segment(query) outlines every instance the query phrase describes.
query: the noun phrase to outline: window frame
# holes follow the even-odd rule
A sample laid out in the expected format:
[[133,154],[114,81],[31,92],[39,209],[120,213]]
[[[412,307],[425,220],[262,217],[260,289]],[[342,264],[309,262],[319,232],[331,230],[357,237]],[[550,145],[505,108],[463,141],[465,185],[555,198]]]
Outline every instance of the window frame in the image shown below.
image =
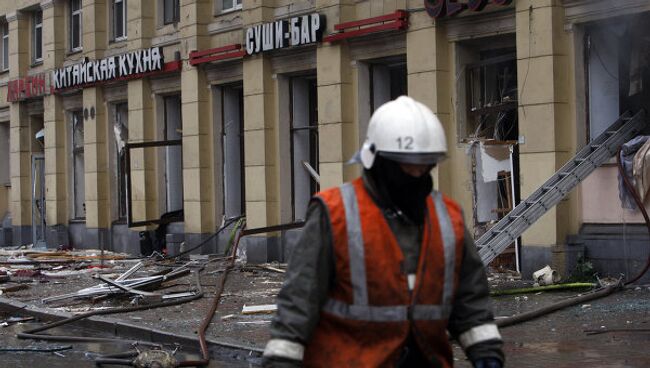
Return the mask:
[[[112,169],[115,170],[115,176],[116,180],[115,191],[117,205],[116,210],[116,217],[118,221],[126,221],[128,213],[127,180],[127,169],[128,165],[126,161],[126,147],[123,148],[122,154],[120,154],[115,135],[112,136],[113,144],[115,144],[115,151],[113,155],[115,162]],[[113,119],[112,123],[114,127],[118,122],[124,129],[125,146],[128,142],[128,101],[123,101],[112,104]]]
[[[178,23],[180,20],[180,0],[162,0],[162,21],[163,25],[166,25]],[[172,10],[171,17],[168,18],[166,10],[166,6],[167,2],[171,2]]]
[[240,10],[242,9],[242,5],[243,1],[241,0],[230,0],[228,1],[232,1],[232,6],[226,8],[224,4],[225,0],[220,0],[221,4],[221,12],[225,13],[226,12],[230,12]]
[[[74,0],[70,0],[69,5],[69,14],[70,18],[69,25],[69,33],[70,51],[73,52],[83,51],[83,8],[81,0]],[[79,43],[76,47],[74,44],[74,25],[75,17],[79,17],[78,41]],[[79,7],[78,9],[74,9],[73,4],[78,1]]]
[[[33,64],[38,64],[43,62],[43,31],[42,33],[43,25],[43,14],[42,10],[35,10],[32,14],[32,60]],[[40,34],[40,44],[37,40],[37,32],[41,33]],[[37,22],[40,14],[40,22]],[[41,55],[37,57],[38,53]]]
[[[85,150],[84,143],[85,139],[84,128],[85,128],[83,112],[82,110],[75,110],[70,111],[71,125],[71,132],[70,143],[72,163],[72,183],[71,187],[72,193],[72,214],[72,219],[77,220],[85,220],[86,216],[85,195]],[[83,183],[80,184],[84,189],[84,194],[83,198],[80,198],[77,188],[77,180],[78,176],[76,162],[78,156],[82,157],[84,161],[84,165],[82,168],[82,173]],[[81,138],[82,142],[79,146],[75,135],[77,123],[82,123]],[[83,214],[79,214],[77,209],[78,205],[77,201],[81,199],[81,206],[83,209]]]
[[[302,220],[297,214],[297,208],[296,198],[298,189],[296,182],[296,159],[297,153],[295,152],[296,140],[301,139],[306,139],[309,147],[308,158],[308,163],[318,176],[320,173],[320,168],[319,135],[320,127],[318,123],[318,110],[317,103],[318,99],[317,80],[315,74],[306,74],[304,75],[297,75],[289,78],[289,139],[290,151],[289,155],[291,162],[291,212],[293,221]],[[295,80],[299,80],[306,85],[307,92],[306,101],[308,106],[302,106],[307,109],[307,125],[299,126],[295,125],[295,116],[296,110],[294,104],[294,94],[297,93],[294,86]],[[320,184],[316,182],[311,173],[308,173],[309,181],[309,188],[310,196],[316,193],[320,190]],[[303,132],[307,132],[307,138],[298,136]],[[308,171],[304,166],[300,168]]]
[[[0,160],[3,160],[4,162],[0,164],[0,186],[8,187],[11,185],[10,162],[10,121],[0,121],[0,132],[4,134],[0,134],[0,139],[3,141],[0,141]],[[7,157],[2,157],[4,153]]]
[[[112,0],[110,5],[111,7],[110,11],[111,13],[111,37],[113,42],[118,42],[122,41],[127,40],[128,36],[127,31],[127,0]],[[117,33],[119,29],[117,22],[118,21],[118,17],[116,9],[119,2],[122,6],[122,12],[121,16],[122,20],[122,25],[121,30],[122,34],[118,36]]]
[[0,52],[1,56],[0,65],[0,72],[4,72],[9,70],[9,27],[8,22],[4,21],[5,22],[0,22]]

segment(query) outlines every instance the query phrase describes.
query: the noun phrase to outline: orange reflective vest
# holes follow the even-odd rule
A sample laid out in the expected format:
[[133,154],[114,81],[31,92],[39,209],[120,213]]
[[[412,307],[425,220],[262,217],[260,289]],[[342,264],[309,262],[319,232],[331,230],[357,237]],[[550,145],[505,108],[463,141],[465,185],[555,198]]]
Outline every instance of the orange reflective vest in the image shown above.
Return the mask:
[[375,203],[365,188],[361,178],[350,183],[316,194],[327,207],[331,224],[336,279],[321,313],[319,322],[305,350],[304,363],[305,367],[395,367],[410,331],[423,353],[432,363],[447,367],[453,367],[453,356],[446,329],[454,298],[463,253],[464,227],[460,207],[437,192],[427,198],[428,217],[426,217],[415,286],[410,292],[406,275],[401,270],[403,254],[381,210]]

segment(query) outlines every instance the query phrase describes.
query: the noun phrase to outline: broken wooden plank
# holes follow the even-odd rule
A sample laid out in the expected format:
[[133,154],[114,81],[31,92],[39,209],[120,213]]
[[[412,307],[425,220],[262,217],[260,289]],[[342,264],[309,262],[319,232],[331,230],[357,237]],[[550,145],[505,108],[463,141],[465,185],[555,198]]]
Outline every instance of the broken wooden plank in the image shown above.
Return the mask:
[[277,311],[277,305],[275,304],[269,304],[267,305],[256,305],[250,306],[244,305],[242,309],[242,314],[268,314],[273,313]]

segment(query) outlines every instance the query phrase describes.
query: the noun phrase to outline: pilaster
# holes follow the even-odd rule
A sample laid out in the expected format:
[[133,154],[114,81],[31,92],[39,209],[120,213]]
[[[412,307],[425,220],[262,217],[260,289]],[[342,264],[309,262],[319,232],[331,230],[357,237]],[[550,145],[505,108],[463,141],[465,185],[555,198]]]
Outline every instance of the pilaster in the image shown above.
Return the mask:
[[[159,217],[158,190],[157,185],[155,149],[137,149],[131,151],[131,187],[126,190],[132,190],[132,216],[134,221],[140,221],[146,219],[154,219]],[[128,113],[129,129],[129,143],[138,143],[156,140],[154,111],[153,106],[153,97],[149,80],[145,78],[128,81],[128,97],[129,109]]]
[[[410,26],[406,35],[407,53],[408,92],[410,96],[426,105],[434,112],[441,122],[445,131],[448,148],[448,155],[452,157],[456,139],[454,123],[450,115],[450,89],[449,84],[450,66],[448,60],[449,44],[446,38],[446,31],[442,25],[438,24],[424,12],[410,13]],[[432,171],[435,187],[446,193],[450,193],[453,186],[451,172],[457,169],[449,158],[440,164],[437,170]]]
[[339,185],[354,178],[358,173],[357,168],[346,164],[358,148],[358,124],[354,125],[354,106],[349,103],[354,97],[351,62],[347,43],[335,43],[318,46],[317,54],[318,121],[319,125],[319,169],[321,180],[321,189]]
[[[212,111],[210,101],[210,91],[204,69],[185,64],[181,73],[181,92],[183,131],[182,139],[183,143],[183,188],[184,198],[185,232],[192,234],[210,233],[215,231],[216,226],[214,204],[213,146],[218,143],[213,142],[212,123]],[[180,34],[183,41],[183,54],[187,54],[192,50],[201,50],[209,47],[209,41],[207,31],[207,25],[212,19],[212,1],[205,0],[182,1],[181,8]]]
[[[52,94],[44,96],[45,159],[46,209],[46,218],[48,226],[53,226],[67,223],[68,214],[67,207],[68,195],[67,191],[66,158],[66,123],[60,96]],[[43,10],[43,41],[44,53],[43,62],[45,70],[50,70],[61,66],[65,55],[65,34],[64,3],[60,1],[49,0],[40,2]]]
[[153,1],[127,1],[127,38],[130,50],[133,50],[147,48],[151,46],[151,38],[153,37],[154,33],[156,19],[155,17],[156,13],[153,9]]
[[[525,143],[520,146],[521,190],[522,198],[526,198],[568,160],[573,153],[572,148],[575,136],[575,128],[566,123],[571,121],[569,102],[569,36],[564,30],[564,8],[559,1],[546,0],[546,1],[526,1],[516,2],[516,15],[517,59],[519,106],[519,134],[525,138]],[[549,245],[564,243],[571,222],[565,215],[569,209],[569,200],[565,200],[549,211],[528,230],[523,234],[523,243],[530,245]]]
[[261,54],[244,60],[244,75],[246,75],[243,86],[244,106],[253,107],[244,109],[244,118],[245,176],[246,180],[245,189],[247,223],[249,228],[262,227],[277,224],[279,220],[279,177],[277,135],[277,120],[274,113],[276,101],[275,90],[275,80],[273,80],[270,60]]
[[107,135],[107,117],[104,101],[102,88],[98,87],[91,87],[83,89],[84,123],[84,158],[85,182],[86,227],[90,229],[100,228],[107,229],[110,225],[109,184]]
[[[269,55],[259,54],[244,59],[243,66],[245,79],[243,85],[244,105],[249,107],[244,109],[245,187],[247,226],[253,228],[279,224],[279,176],[277,132],[278,124],[275,113],[276,97],[275,93],[277,84],[273,77]],[[257,24],[273,20],[273,11],[274,1],[268,0],[244,0],[242,14],[244,28]]]
[[107,33],[109,29],[107,23],[109,17],[107,16],[108,9],[107,0],[82,0],[82,45],[85,56],[92,60],[96,60],[102,58],[107,47],[108,37]]
[[[10,105],[10,167],[11,187],[10,210],[12,215],[13,239],[15,245],[19,245],[31,243],[31,234],[30,230],[31,224],[31,138],[29,120],[26,107],[23,103],[15,102]],[[25,75],[29,65],[29,49],[30,45],[29,30],[29,22],[27,14],[19,12],[13,12],[6,15],[9,26],[10,42],[9,50],[10,78],[15,79]]]

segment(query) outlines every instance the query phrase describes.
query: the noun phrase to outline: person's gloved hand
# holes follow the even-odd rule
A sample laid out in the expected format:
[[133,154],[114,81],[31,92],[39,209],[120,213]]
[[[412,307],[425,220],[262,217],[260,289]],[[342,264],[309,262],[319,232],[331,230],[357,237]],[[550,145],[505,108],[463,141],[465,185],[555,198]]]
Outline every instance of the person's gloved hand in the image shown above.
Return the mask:
[[485,359],[480,359],[473,362],[473,364],[474,368],[502,368],[503,364],[498,359],[492,358],[483,358]]
[[262,368],[298,368],[302,367],[302,361],[272,356],[268,357],[265,356],[262,361]]

